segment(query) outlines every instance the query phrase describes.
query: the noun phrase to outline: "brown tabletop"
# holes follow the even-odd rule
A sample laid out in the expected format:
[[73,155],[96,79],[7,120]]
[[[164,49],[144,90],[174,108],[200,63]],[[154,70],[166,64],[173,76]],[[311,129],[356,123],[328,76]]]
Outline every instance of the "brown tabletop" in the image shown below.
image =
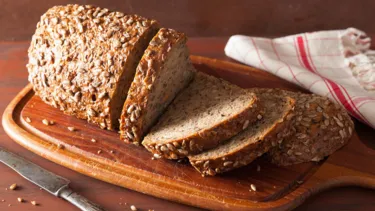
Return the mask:
[[[195,208],[163,200],[105,183],[80,174],[64,167],[60,166],[42,158],[23,148],[11,140],[5,133],[2,127],[0,127],[0,146],[12,151],[41,166],[72,181],[71,186],[73,189],[89,199],[101,205],[108,210],[130,210],[129,206],[134,205],[140,210],[154,209],[155,211],[168,210],[201,210]],[[9,168],[4,165],[0,164],[0,210],[36,210],[40,211],[47,210],[79,210],[70,204],[49,194],[38,187],[27,181]],[[0,42],[0,113],[2,114],[5,108],[12,99],[27,83],[27,71],[25,67],[27,59],[27,49],[30,42]],[[347,187],[330,190],[315,196],[307,200],[304,204],[297,208],[297,210],[375,210],[375,191],[353,187]],[[230,60],[224,53],[223,48],[228,38],[190,38],[189,45],[192,54],[221,59]],[[359,136],[368,139],[375,136],[375,131],[367,126],[357,122],[356,127]],[[12,183],[16,183],[21,187],[17,190],[13,191],[8,188]],[[34,200],[41,205],[35,207],[29,203]],[[26,200],[23,204],[17,201],[18,196]]]

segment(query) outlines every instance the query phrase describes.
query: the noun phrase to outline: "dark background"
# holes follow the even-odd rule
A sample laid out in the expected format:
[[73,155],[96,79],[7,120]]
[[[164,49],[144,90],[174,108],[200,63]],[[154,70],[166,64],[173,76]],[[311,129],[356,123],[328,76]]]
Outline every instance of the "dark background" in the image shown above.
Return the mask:
[[92,4],[127,13],[134,13],[159,20],[163,26],[177,29],[186,33],[189,37],[202,36],[208,37],[215,36],[228,36],[234,34],[269,35],[271,36],[326,29],[338,29],[352,26],[363,30],[371,34],[375,32],[375,24],[373,24],[375,8],[375,0],[253,0],[138,0],[114,0],[110,1],[90,0],[71,1],[65,0],[0,0],[0,40],[29,40],[41,15],[50,7],[69,3]]

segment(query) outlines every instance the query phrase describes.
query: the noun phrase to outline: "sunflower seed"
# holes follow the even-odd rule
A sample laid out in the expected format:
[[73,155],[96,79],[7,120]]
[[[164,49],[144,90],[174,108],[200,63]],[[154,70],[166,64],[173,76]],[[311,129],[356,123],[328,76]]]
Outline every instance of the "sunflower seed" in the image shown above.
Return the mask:
[[244,131],[249,125],[249,120],[246,120],[242,128]]
[[134,139],[134,135],[131,133],[127,131],[126,133],[127,137],[131,140]]
[[205,168],[207,168],[209,166],[210,162],[211,161],[205,161],[204,165],[202,166]]
[[178,159],[178,157],[175,153],[171,153],[170,156],[172,159]]
[[73,132],[74,131],[76,130],[75,127],[70,127],[72,126],[66,128],[68,129],[68,130]]
[[188,151],[186,150],[179,149],[177,150],[179,153],[180,154],[185,156],[188,155]]
[[137,211],[137,208],[133,205],[131,205],[130,208],[132,211]]
[[172,144],[176,147],[179,148],[180,146],[181,145],[177,142],[173,142]]
[[234,163],[231,161],[227,161],[223,163],[223,166],[226,167],[231,165]]
[[257,189],[255,185],[253,184],[250,185],[252,191],[257,191]]
[[50,125],[49,121],[47,119],[43,119],[42,122],[43,124],[48,126],[49,125]]
[[335,120],[338,126],[343,127],[344,127],[343,123],[336,117],[334,117]]
[[189,146],[191,151],[194,151],[195,142],[194,141],[190,141]]
[[207,172],[208,175],[213,176],[217,173],[212,169],[209,169]]
[[26,122],[31,123],[31,119],[28,117],[26,117],[25,120]]
[[127,110],[128,115],[129,114],[136,108],[134,104],[133,104],[129,106]]
[[152,155],[157,159],[160,159],[161,157],[161,155],[157,154]]
[[11,190],[16,190],[18,187],[16,183],[12,184],[9,188]]
[[81,98],[82,95],[81,92],[76,92],[74,95],[73,101],[74,100],[75,102],[79,102]]
[[97,116],[97,112],[91,108],[90,107],[87,111],[87,115],[93,117]]
[[166,145],[170,151],[175,151],[176,150],[174,146],[171,144],[169,143]]
[[167,152],[170,150],[164,145],[163,144],[160,148],[161,151],[163,152]]

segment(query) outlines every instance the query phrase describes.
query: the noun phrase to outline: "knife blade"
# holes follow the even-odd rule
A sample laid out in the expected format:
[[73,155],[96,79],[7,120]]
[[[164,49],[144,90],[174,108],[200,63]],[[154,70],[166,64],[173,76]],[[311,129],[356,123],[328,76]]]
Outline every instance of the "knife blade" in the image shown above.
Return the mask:
[[69,188],[70,181],[47,170],[31,162],[26,160],[21,157],[10,152],[0,147],[0,161],[6,165],[11,168],[23,177],[33,183],[42,188],[48,192],[58,197],[63,198],[73,204],[79,208],[84,211],[104,211],[104,209],[97,205],[91,202],[82,196],[76,193]]

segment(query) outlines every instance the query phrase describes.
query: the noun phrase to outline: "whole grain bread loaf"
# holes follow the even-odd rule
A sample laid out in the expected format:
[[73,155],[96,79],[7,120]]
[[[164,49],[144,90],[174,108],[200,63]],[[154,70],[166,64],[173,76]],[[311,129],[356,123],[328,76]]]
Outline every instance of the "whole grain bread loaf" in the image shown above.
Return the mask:
[[296,105],[293,114],[291,131],[290,135],[285,138],[283,142],[269,151],[268,155],[272,162],[282,166],[300,163],[310,161],[319,161],[339,149],[347,143],[352,135],[354,128],[354,124],[345,109],[329,100],[328,98],[312,94],[297,93],[288,91],[278,90],[274,90],[280,95],[289,96],[296,99]]
[[256,122],[252,124],[245,130],[241,132],[224,143],[215,148],[196,155],[189,156],[189,160],[193,167],[195,168],[204,176],[208,175],[213,176],[219,173],[226,172],[239,167],[244,166],[250,163],[258,157],[262,155],[272,147],[283,141],[283,137],[289,134],[290,126],[290,121],[293,116],[292,112],[294,108],[295,100],[289,97],[276,94],[270,89],[251,89],[253,91],[264,105],[264,113],[262,118]]
[[247,128],[250,123],[256,120],[261,110],[261,107],[255,94],[248,90],[243,89],[221,79],[198,72],[190,85],[179,94],[147,136],[143,140],[142,144],[157,157],[164,157],[170,159],[176,159],[185,157],[217,146],[223,141],[235,135],[239,132]]
[[107,9],[93,6],[69,5],[65,6],[56,6],[50,9],[41,17],[34,34],[28,51],[29,61],[27,65],[29,73],[29,80],[33,85],[34,91],[45,102],[61,110],[66,114],[73,115],[79,118],[85,119],[104,128],[112,130],[118,128],[121,111],[129,88],[134,76],[137,65],[149,42],[156,33],[159,27],[156,21],[148,19],[135,15],[125,15],[120,12],[111,12]]
[[162,28],[152,39],[141,60],[137,68],[134,80],[131,85],[123,109],[120,122],[120,136],[123,141],[139,144],[143,138],[143,136],[155,122],[160,115],[174,98],[179,91],[188,85],[192,78],[195,71],[193,66],[189,58],[189,52],[186,45],[187,37],[183,34],[171,29]]

